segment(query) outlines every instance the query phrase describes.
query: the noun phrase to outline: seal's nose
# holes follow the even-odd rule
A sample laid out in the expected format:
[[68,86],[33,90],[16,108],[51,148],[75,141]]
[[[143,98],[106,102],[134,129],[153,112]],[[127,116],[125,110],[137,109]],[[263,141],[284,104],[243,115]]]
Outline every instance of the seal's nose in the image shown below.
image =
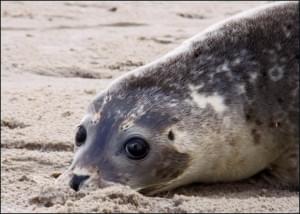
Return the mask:
[[70,187],[76,191],[80,190],[79,189],[81,184],[91,176],[83,175],[76,175],[75,173],[70,181],[69,186],[70,184]]

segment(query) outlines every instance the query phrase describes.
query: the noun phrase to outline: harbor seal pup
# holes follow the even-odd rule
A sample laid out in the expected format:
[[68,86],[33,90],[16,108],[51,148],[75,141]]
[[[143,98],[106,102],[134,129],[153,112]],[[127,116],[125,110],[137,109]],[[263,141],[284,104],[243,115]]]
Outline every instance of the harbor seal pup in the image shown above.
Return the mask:
[[271,4],[239,14],[208,29],[183,43],[179,48],[152,63],[141,67],[117,79],[104,91],[97,95],[89,106],[85,116],[78,127],[75,138],[75,154],[72,164],[64,175],[68,177],[70,186],[77,191],[84,185],[108,186],[116,183],[127,185],[143,193],[152,194],[195,182],[206,183],[239,181],[248,178],[264,170],[268,172],[268,180],[281,186],[298,188],[299,184],[299,133],[299,32],[299,6],[297,2]]

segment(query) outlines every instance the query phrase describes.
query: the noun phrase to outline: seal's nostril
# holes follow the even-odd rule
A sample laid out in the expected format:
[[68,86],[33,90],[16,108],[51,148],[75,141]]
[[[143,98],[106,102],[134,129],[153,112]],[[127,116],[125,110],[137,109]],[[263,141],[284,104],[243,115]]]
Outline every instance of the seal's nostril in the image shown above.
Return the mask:
[[70,184],[70,187],[76,191],[78,191],[80,187],[81,184],[91,176],[81,175],[75,175],[75,173],[70,181],[69,186]]

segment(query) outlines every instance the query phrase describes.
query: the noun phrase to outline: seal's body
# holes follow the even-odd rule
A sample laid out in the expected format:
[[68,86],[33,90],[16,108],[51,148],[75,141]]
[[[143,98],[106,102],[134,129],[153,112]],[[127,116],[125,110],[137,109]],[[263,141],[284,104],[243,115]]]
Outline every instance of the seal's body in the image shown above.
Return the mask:
[[97,184],[101,186],[112,183],[121,183],[146,193],[154,193],[194,182],[210,183],[235,181],[248,178],[263,170],[271,172],[269,178],[278,184],[297,188],[299,184],[299,153],[298,149],[299,131],[299,33],[299,6],[297,2],[287,2],[268,5],[231,18],[197,35],[184,43],[172,52],[150,64],[132,71],[113,82],[111,86],[96,97],[91,104],[76,133],[76,153],[72,165],[66,174],[72,177],[70,183],[76,191],[84,183]]

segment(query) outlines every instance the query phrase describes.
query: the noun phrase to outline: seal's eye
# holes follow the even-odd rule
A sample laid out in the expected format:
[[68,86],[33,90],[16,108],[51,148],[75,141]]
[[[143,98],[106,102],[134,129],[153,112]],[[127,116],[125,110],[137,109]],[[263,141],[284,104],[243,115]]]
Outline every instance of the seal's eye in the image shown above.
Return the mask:
[[125,147],[126,155],[131,159],[132,159],[136,160],[144,158],[148,153],[149,151],[149,146],[147,142],[141,138],[140,138],[134,137],[136,138],[132,138],[127,141],[126,140]]
[[77,132],[76,131],[75,142],[76,146],[78,146],[78,147],[82,145],[85,142],[87,134],[86,130],[83,126],[79,126]]

